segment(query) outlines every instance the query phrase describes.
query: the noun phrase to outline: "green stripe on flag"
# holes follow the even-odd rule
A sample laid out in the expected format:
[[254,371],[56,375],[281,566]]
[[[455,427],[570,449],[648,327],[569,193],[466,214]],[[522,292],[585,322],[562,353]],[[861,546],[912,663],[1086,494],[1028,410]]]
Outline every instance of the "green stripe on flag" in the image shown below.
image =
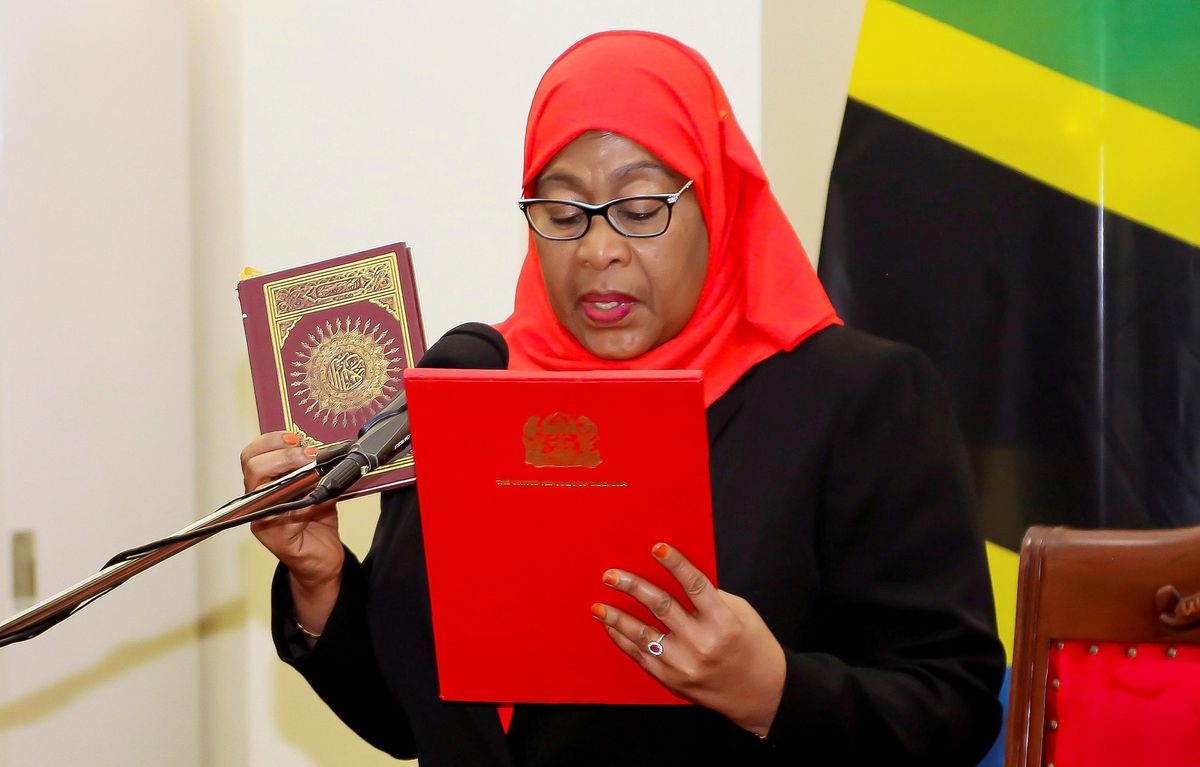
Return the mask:
[[898,0],[901,4],[1080,81],[1199,128],[1200,124],[1200,2],[1193,0]]

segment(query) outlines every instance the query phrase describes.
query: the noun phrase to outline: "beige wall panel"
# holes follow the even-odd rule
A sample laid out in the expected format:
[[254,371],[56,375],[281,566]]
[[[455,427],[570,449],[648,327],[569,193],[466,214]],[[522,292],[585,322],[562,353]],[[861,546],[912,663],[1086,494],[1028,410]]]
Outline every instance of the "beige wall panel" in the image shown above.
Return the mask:
[[[95,572],[113,553],[180,528],[195,517],[188,178],[185,22],[184,4],[175,0],[0,0],[0,525],[0,613],[5,620],[16,611],[9,575],[11,532],[30,529],[36,534],[36,602]],[[186,553],[134,579],[38,638],[0,650],[5,676],[0,693],[0,765],[200,765],[196,631],[196,558]]]
[[819,251],[827,191],[865,0],[765,0],[762,4],[763,34],[762,150],[764,163],[774,190],[815,265]]

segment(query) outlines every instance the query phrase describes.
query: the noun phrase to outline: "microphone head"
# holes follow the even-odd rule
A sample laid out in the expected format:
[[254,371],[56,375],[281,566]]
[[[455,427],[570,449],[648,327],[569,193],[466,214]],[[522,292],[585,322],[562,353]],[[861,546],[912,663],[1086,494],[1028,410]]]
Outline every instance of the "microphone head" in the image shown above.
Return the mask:
[[489,325],[477,322],[469,322],[453,328],[432,345],[418,363],[420,368],[480,369],[487,370],[506,369],[508,364],[508,352],[507,345],[501,333]]

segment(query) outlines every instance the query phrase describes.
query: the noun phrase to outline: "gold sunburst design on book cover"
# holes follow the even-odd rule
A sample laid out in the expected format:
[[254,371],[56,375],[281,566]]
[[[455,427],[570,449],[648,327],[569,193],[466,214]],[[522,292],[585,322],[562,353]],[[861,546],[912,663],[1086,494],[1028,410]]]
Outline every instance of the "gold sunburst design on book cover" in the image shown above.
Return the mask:
[[357,424],[370,418],[397,394],[397,388],[392,383],[399,371],[398,349],[379,322],[370,327],[359,318],[353,320],[348,316],[316,327],[300,345],[291,364],[294,369],[289,373],[291,394],[295,407],[327,424],[337,425]]
[[[364,423],[398,393],[404,365],[411,364],[412,353],[394,253],[386,253],[349,264],[263,284],[274,352],[283,365],[278,374],[286,428],[302,435],[307,443],[333,441],[312,432]],[[398,321],[400,339],[381,322],[380,311]]]

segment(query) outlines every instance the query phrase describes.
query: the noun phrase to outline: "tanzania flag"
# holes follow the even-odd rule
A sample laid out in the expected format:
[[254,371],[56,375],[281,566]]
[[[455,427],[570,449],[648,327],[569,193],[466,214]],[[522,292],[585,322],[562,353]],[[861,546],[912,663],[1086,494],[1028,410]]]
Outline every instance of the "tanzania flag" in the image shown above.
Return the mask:
[[973,460],[996,589],[1001,632],[1011,653],[1017,557],[1021,534],[1029,524],[1066,524],[1082,527],[1164,527],[1200,523],[1200,1],[1181,0],[868,0],[829,195],[819,270],[840,314],[849,324],[920,347],[947,378]]

